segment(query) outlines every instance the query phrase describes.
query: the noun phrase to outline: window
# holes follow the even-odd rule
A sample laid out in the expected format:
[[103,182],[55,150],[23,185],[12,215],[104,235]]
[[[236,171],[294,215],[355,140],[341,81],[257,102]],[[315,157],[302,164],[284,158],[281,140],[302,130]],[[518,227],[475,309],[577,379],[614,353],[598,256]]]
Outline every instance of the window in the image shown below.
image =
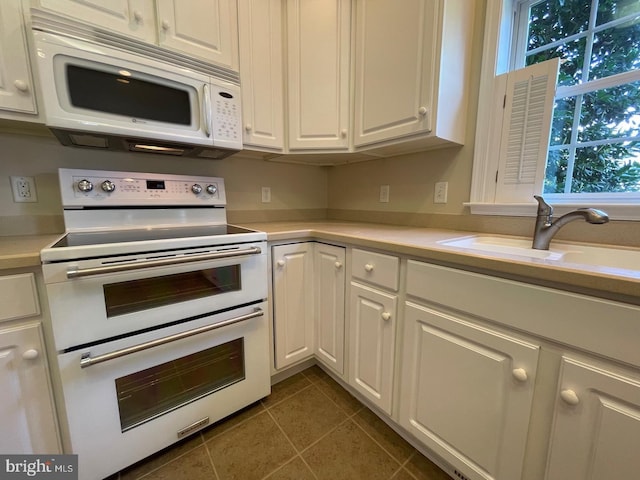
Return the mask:
[[[550,138],[536,162],[543,173],[535,181],[532,193],[542,193],[553,202],[576,206],[587,203],[591,206],[619,204],[617,218],[640,219],[640,2],[635,0],[488,0],[482,89],[498,92],[504,87],[496,74],[543,62],[552,58],[560,59],[552,121],[550,126]],[[492,106],[481,100],[478,118],[492,117],[493,128],[478,122],[471,207],[489,204],[527,202],[531,192],[525,189],[527,196],[506,194],[496,172],[502,177],[504,166],[493,158],[499,134],[490,129],[505,131],[496,114],[486,115],[499,102],[494,98]],[[512,204],[510,208],[479,208],[478,213],[516,213]]]

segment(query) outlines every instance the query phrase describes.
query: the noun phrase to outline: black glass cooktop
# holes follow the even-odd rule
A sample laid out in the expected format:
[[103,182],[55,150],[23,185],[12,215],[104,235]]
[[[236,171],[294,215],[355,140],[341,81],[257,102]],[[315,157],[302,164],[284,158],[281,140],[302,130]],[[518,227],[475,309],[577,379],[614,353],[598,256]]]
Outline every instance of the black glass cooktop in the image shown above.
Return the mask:
[[212,225],[208,226],[164,228],[155,228],[90,232],[79,232],[69,233],[53,245],[51,248],[55,248],[85,246],[105,244],[168,239],[189,238],[196,237],[230,235],[252,233],[255,231],[229,225]]

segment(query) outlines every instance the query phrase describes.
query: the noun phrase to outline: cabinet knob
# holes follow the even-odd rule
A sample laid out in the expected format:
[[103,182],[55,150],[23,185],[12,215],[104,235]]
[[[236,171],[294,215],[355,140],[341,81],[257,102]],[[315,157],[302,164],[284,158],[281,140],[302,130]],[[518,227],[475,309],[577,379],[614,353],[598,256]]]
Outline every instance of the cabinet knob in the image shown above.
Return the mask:
[[25,351],[22,355],[23,359],[30,360],[36,359],[39,355],[39,351],[35,349],[30,349]]
[[384,321],[387,321],[391,319],[391,313],[385,311],[385,312],[382,313],[381,316]]
[[334,264],[337,269],[340,269],[342,267],[342,263],[340,261],[336,261],[335,264]]
[[560,395],[563,401],[568,404],[573,406],[578,405],[579,401],[580,401],[578,396],[577,395],[574,390],[568,389],[566,389],[561,391]]
[[282,267],[285,265],[285,261],[281,259],[277,261],[277,266]]
[[251,132],[252,128],[252,125],[250,124],[246,124],[245,127],[245,129],[247,132]]
[[424,116],[426,115],[428,111],[426,107],[423,106],[418,109],[418,111],[419,115]]
[[340,133],[340,134],[342,138],[346,138],[347,137],[347,133],[348,133],[346,129],[342,129]]
[[14,85],[16,89],[22,92],[27,92],[29,88],[28,85],[25,81],[18,79],[14,81]]
[[526,370],[522,368],[512,369],[512,374],[515,379],[520,382],[525,382],[528,380],[528,376]]
[[133,15],[135,22],[139,24],[143,22],[143,16],[141,12],[135,9]]
[[374,265],[370,264],[365,264],[364,268],[366,272],[372,272],[374,269]]
[[165,20],[164,19],[161,23],[161,26],[163,30],[167,31],[169,30],[171,25],[170,25],[169,21]]

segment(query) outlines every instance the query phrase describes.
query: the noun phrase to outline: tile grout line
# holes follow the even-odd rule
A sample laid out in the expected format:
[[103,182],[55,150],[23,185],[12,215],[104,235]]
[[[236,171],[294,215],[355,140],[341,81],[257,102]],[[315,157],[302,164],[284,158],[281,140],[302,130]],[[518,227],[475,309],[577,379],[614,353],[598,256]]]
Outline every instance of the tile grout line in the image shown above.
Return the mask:
[[[269,410],[270,409],[266,409],[267,413],[271,418],[281,432],[285,437],[293,449],[297,453],[294,457],[285,463],[275,470],[269,473],[265,478],[279,470],[292,461],[295,457],[299,457],[301,460],[309,470],[315,479],[318,480],[317,476],[313,470],[302,456],[301,453],[294,444],[277,420]],[[306,390],[306,387],[299,391]]]
[[217,471],[211,452],[207,446],[207,441],[205,441],[204,437],[201,432],[199,434],[201,435],[206,452],[213,470],[215,476],[215,480],[220,480],[220,476]]

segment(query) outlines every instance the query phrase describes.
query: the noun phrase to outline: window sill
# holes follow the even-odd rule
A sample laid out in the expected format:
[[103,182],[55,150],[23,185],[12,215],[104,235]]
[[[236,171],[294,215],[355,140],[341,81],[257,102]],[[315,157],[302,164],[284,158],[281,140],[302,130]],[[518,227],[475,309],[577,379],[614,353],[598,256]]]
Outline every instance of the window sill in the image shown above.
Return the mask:
[[[545,200],[554,207],[554,216],[558,217],[578,208],[594,208],[602,210],[608,214],[611,220],[634,221],[640,221],[640,204],[603,203],[589,202],[580,203],[573,201],[570,203],[557,200],[552,200],[545,196]],[[536,216],[537,208],[537,203],[502,203],[466,202],[463,206],[470,207],[470,214],[477,215],[510,216],[525,216],[532,217]]]

